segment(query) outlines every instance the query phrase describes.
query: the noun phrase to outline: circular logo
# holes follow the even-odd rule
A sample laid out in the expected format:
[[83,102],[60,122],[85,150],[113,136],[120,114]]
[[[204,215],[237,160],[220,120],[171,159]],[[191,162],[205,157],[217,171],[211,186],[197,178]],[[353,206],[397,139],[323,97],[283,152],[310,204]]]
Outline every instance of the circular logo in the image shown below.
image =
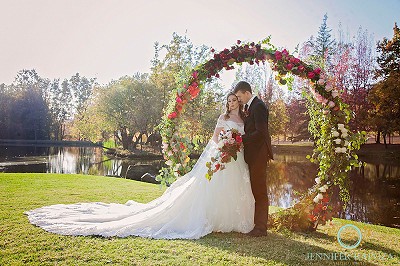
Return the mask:
[[[338,241],[341,246],[347,249],[353,249],[357,247],[361,242],[362,238],[362,234],[359,228],[356,226],[352,224],[347,224],[343,226],[339,229],[337,236]],[[355,244],[351,245],[348,245],[342,242],[341,238],[340,234],[341,235],[342,230],[343,230],[348,227],[352,227],[351,228],[355,229],[358,235],[358,240]]]

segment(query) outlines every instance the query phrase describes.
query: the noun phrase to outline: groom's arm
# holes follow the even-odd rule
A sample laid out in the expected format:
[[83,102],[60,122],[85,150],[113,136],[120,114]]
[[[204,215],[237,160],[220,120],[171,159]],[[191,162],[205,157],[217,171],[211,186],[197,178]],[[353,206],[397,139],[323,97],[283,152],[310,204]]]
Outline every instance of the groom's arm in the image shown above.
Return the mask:
[[255,107],[254,111],[255,129],[257,129],[253,132],[244,134],[243,137],[243,142],[256,142],[264,139],[265,137],[268,133],[268,117],[269,113],[267,107],[263,104],[257,104]]

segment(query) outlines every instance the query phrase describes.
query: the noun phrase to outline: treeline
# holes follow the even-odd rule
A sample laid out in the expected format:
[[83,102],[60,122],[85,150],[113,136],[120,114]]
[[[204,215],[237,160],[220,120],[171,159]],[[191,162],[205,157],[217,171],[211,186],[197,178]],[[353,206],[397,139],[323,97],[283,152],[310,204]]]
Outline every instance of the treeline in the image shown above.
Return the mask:
[[18,72],[14,82],[10,85],[0,84],[0,139],[13,139],[42,140],[47,139],[62,140],[65,136],[67,122],[74,118],[74,116],[84,112],[84,107],[92,93],[92,89],[95,84],[95,79],[89,79],[78,74],[62,81],[59,79],[52,80],[40,77],[35,70],[22,70]]
[[[87,78],[77,74],[68,79],[50,80],[39,76],[35,70],[21,70],[11,85],[0,84],[0,139],[72,139],[98,141],[114,140],[125,149],[134,149],[145,143],[156,143],[160,146],[160,137],[157,126],[160,122],[164,109],[171,98],[175,99],[180,82],[194,66],[212,57],[211,48],[203,45],[197,47],[185,36],[173,34],[171,41],[166,44],[155,43],[151,70],[149,74],[138,73],[115,80],[106,85],[101,86],[92,78]],[[382,39],[375,45],[372,38],[367,31],[360,28],[356,36],[349,40],[343,31],[339,30],[337,39],[333,38],[327,25],[327,16],[325,16],[316,37],[312,37],[297,48],[298,57],[311,64],[318,66],[335,79],[335,83],[346,103],[350,105],[353,115],[350,125],[353,130],[363,130],[376,133],[376,141],[380,143],[382,135],[385,143],[387,136],[400,132],[400,76],[399,71],[400,49],[400,31],[395,23],[393,39]],[[270,129],[273,136],[295,141],[310,138],[308,131],[309,113],[314,110],[307,109],[309,91],[304,81],[293,79],[289,87],[293,90],[285,93],[283,86],[278,86],[268,65],[244,65],[238,67],[235,81],[246,80],[252,84],[257,94],[268,104],[270,111]],[[216,79],[206,84],[194,102],[186,107],[182,127],[196,145],[205,144],[212,135],[217,117],[224,111],[224,91],[220,81]]]

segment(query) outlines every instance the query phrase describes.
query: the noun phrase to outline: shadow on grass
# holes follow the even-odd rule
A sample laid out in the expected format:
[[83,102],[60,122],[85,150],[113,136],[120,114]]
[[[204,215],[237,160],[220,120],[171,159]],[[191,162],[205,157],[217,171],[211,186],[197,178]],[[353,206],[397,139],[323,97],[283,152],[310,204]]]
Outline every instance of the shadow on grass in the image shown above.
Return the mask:
[[339,256],[337,259],[330,259],[326,257],[336,252],[313,245],[290,239],[270,231],[266,237],[251,238],[239,233],[214,233],[195,242],[202,245],[220,249],[235,253],[241,256],[253,257],[265,260],[269,262],[282,263],[289,265],[338,265],[338,263],[344,263],[340,265],[350,265],[348,263],[367,265],[378,265],[373,263],[359,260],[339,260]]

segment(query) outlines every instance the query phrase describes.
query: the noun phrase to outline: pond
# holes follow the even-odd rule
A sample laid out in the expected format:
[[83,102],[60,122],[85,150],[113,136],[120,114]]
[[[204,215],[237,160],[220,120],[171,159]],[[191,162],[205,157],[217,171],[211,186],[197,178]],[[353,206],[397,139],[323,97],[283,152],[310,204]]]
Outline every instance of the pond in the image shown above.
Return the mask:
[[[106,156],[101,148],[87,147],[44,147],[32,146],[28,147],[16,146],[0,146],[0,172],[66,173],[75,173],[121,177],[148,182],[157,183],[154,178],[163,164],[163,160],[137,160],[111,159]],[[344,212],[340,207],[336,217],[400,228],[400,162],[375,163],[369,162],[361,168],[351,171],[351,178],[350,201]],[[267,174],[270,198],[270,204],[276,206],[289,207],[300,198],[296,192],[303,192],[313,185],[314,180],[318,167],[306,159],[305,155],[291,154],[275,154],[275,160],[270,163]]]

